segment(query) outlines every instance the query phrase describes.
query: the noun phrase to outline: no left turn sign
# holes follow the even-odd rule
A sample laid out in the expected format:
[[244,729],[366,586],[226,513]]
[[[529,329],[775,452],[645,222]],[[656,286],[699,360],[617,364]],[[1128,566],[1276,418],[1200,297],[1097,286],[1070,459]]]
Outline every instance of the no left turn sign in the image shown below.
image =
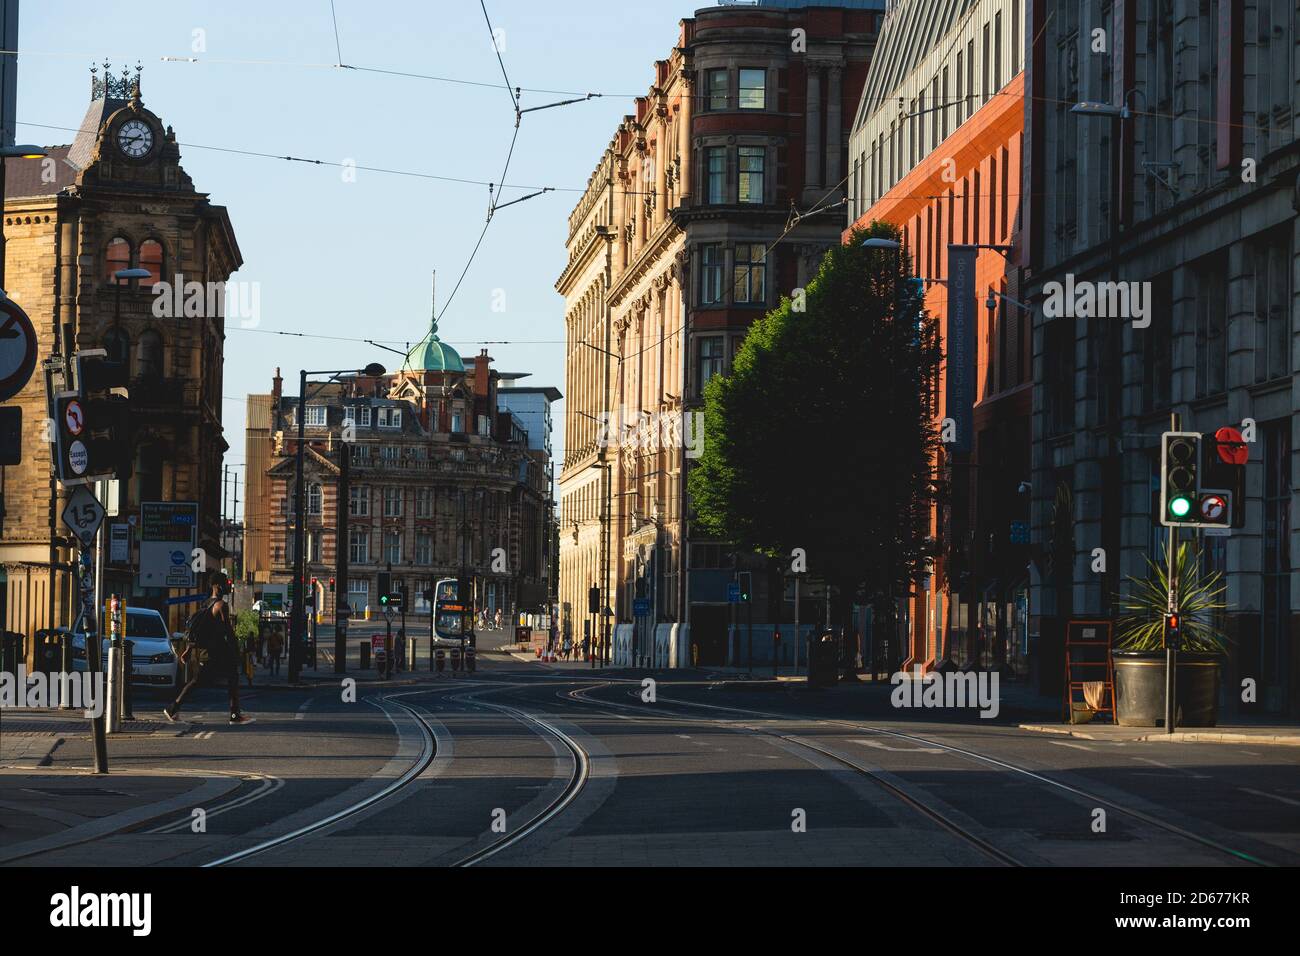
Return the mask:
[[67,428],[70,434],[75,436],[81,434],[85,426],[85,419],[83,411],[79,401],[73,400],[66,405],[64,415]]

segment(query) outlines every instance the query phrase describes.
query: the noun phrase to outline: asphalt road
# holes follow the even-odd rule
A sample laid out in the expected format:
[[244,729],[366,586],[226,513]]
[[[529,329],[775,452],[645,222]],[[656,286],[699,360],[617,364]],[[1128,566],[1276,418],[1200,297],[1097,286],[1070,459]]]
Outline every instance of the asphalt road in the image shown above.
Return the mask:
[[[722,685],[695,672],[656,678],[653,702],[639,675],[597,671],[565,674],[485,651],[476,675],[438,678],[424,672],[382,684],[361,682],[353,702],[333,683],[302,690],[257,689],[245,697],[251,724],[227,726],[220,693],[197,693],[189,730],[179,736],[144,736],[112,745],[115,773],[176,772],[235,774],[239,785],[204,805],[204,832],[195,832],[191,807],[71,846],[15,859],[7,865],[221,865],[225,866],[560,865],[1223,866],[1300,863],[1300,753],[1289,747],[1081,741],[1019,731],[1010,716],[994,722],[951,712],[893,710],[886,687],[838,688],[830,692]],[[89,741],[69,740],[44,761],[51,772],[89,763]]]

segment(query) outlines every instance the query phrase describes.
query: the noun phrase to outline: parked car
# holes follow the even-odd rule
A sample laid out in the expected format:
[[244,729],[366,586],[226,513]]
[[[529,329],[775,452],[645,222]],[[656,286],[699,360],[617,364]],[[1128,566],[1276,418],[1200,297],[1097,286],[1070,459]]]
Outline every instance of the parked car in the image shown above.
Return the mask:
[[[123,616],[124,638],[133,641],[131,680],[133,684],[175,690],[180,684],[179,663],[163,617],[157,610],[127,607]],[[79,615],[73,626],[72,653],[74,670],[85,671],[87,666],[86,653],[86,636],[83,621],[83,616]],[[110,640],[103,636],[101,651],[101,667],[106,669]]]

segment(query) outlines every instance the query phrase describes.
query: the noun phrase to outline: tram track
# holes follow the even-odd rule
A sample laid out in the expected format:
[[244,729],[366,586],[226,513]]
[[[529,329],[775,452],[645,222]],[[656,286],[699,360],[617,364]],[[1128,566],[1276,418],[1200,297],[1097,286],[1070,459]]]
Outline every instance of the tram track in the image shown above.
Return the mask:
[[[1272,867],[1277,864],[1159,818],[1145,812],[1002,759],[923,736],[849,721],[790,714],[779,714],[659,696],[658,701],[676,706],[728,713],[768,721],[796,721],[836,726],[925,746],[1027,778],[1038,784],[1064,792],[1138,821],[1146,825],[1255,866]],[[870,778],[894,796],[987,855],[1005,865],[1020,866],[1024,864],[935,809],[924,804],[871,770],[806,738],[759,727],[745,727],[748,731],[770,736],[819,753]],[[612,706],[646,715],[645,708],[588,697],[585,688],[569,692],[563,696],[595,706]],[[641,685],[637,684],[628,694],[635,697]],[[607,681],[598,686],[616,686],[615,682]],[[683,719],[700,719],[680,712]]]
[[[483,700],[482,696],[493,692],[493,688],[460,691],[448,699],[459,702],[473,701],[479,705],[511,717],[543,735],[558,741],[571,760],[570,774],[561,791],[519,827],[501,835],[486,845],[452,861],[451,867],[471,867],[487,861],[539,831],[568,807],[585,786],[590,774],[590,760],[587,751],[567,733],[544,718],[505,703]],[[205,863],[203,867],[216,867],[239,863],[272,850],[285,848],[396,797],[422,777],[438,757],[437,734],[419,708],[396,698],[430,693],[443,688],[427,688],[382,696],[382,700],[404,710],[413,720],[420,733],[420,749],[408,768],[396,779],[380,790],[310,823]]]

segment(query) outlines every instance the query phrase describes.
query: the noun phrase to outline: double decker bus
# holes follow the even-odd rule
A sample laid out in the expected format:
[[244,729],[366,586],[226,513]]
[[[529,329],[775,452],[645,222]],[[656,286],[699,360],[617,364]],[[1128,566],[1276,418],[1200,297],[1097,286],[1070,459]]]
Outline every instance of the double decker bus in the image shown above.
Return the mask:
[[462,641],[471,645],[475,644],[474,623],[474,612],[472,590],[466,581],[466,600],[461,599],[461,580],[457,578],[447,578],[436,581],[434,596],[434,630],[436,643],[445,645],[454,644],[459,646]]

